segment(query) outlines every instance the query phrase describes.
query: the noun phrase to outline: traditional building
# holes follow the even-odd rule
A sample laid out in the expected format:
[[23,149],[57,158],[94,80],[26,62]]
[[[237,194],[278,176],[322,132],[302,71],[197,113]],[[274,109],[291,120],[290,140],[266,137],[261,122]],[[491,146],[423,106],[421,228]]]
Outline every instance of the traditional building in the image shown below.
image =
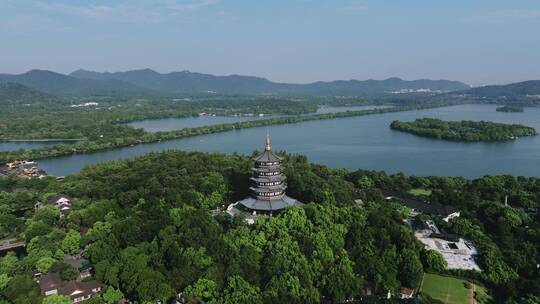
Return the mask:
[[46,172],[38,167],[37,163],[32,161],[22,160],[24,161],[16,161],[6,164],[6,167],[0,169],[0,174],[5,175],[13,174],[18,175],[22,177],[35,178],[41,178],[47,176]]
[[404,287],[403,286],[400,290],[400,291],[397,296],[400,299],[412,299],[414,296],[414,290],[410,288]]
[[62,295],[67,296],[71,299],[72,303],[77,303],[88,300],[97,294],[101,292],[105,285],[98,281],[85,281],[81,282],[75,281],[63,281],[58,273],[49,273],[40,277],[38,282],[41,290],[42,295],[46,296],[55,295]]
[[250,188],[251,193],[250,197],[237,202],[228,207],[227,212],[233,216],[242,213],[246,214],[250,217],[264,215],[273,215],[286,208],[295,206],[304,205],[296,199],[290,197],[285,194],[286,186],[286,179],[283,173],[282,158],[274,154],[271,149],[270,138],[267,131],[264,150],[263,153],[253,158],[255,165],[251,179],[252,185]]
[[60,213],[62,217],[70,211],[72,207],[72,201],[74,200],[73,198],[69,196],[64,194],[59,194],[61,195],[56,195],[49,197],[46,201],[42,202],[39,202],[34,205],[35,209],[36,210],[42,207],[47,206],[52,206],[60,211]]

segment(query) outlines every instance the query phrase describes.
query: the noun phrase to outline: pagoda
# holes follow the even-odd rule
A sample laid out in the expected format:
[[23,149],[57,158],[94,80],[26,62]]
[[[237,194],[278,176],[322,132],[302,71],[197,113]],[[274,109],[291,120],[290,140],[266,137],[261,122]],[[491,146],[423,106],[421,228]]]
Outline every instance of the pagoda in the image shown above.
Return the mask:
[[271,149],[270,138],[267,129],[264,151],[263,153],[253,158],[255,165],[251,179],[252,186],[250,188],[251,195],[247,198],[230,205],[226,211],[233,216],[242,213],[251,216],[256,216],[265,215],[270,216],[275,214],[288,207],[304,205],[297,200],[290,197],[285,194],[286,186],[286,178],[283,174],[282,158],[274,154]]

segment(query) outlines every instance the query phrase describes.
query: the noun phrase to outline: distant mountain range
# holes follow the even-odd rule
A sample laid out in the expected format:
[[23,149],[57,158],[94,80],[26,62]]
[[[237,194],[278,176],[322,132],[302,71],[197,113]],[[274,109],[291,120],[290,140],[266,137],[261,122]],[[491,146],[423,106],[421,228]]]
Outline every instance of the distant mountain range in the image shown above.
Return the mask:
[[25,73],[16,75],[6,74],[0,74],[0,83],[7,83],[5,82],[17,83],[46,93],[61,96],[86,96],[101,95],[112,96],[139,95],[158,94],[148,89],[138,87],[132,84],[116,80],[108,80],[104,81],[88,79],[81,79],[74,77],[50,71],[42,70],[32,70]]
[[46,94],[30,88],[18,83],[0,83],[0,105],[30,104],[32,104],[38,101],[44,103],[52,101],[56,101],[57,99],[51,96]]
[[420,90],[425,89],[435,91],[452,91],[465,89],[469,87],[461,82],[442,80],[420,80],[408,81],[397,78],[391,78],[384,80],[368,80],[364,81],[352,80],[346,81],[342,80],[327,82],[317,82],[306,84],[275,83],[264,78],[238,75],[218,76],[185,71],[162,74],[149,69],[110,73],[101,73],[82,70],[77,70],[69,75],[78,79],[106,80],[117,80],[161,92],[176,94],[212,93],[229,95],[238,94],[246,94],[253,95],[257,94],[304,95],[365,95],[386,93],[404,90]]
[[474,88],[463,92],[469,95],[480,97],[493,98],[506,96],[507,97],[521,96],[534,95],[540,95],[540,80],[530,80],[528,81],[508,84],[506,85],[493,85]]
[[293,84],[272,82],[264,78],[238,75],[220,76],[183,71],[162,74],[149,69],[110,73],[106,72],[102,73],[83,70],[78,70],[68,75],[42,70],[33,70],[19,75],[0,74],[0,83],[10,82],[17,83],[51,94],[62,96],[90,96],[94,95],[113,96],[161,96],[178,97],[182,96],[243,95],[273,95],[306,96],[370,96],[391,93],[417,92],[421,91],[444,92],[464,90],[470,88],[466,84],[455,81],[426,79],[409,81],[398,78],[391,78],[383,80],[341,80],[326,82],[316,82],[308,84]]

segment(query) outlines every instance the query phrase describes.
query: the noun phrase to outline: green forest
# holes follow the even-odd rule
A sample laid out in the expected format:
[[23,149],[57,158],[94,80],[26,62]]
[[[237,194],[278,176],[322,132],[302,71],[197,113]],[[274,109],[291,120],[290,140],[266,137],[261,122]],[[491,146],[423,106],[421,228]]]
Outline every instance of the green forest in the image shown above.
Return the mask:
[[[289,209],[277,216],[261,218],[253,225],[247,225],[240,217],[232,218],[224,214],[212,216],[210,210],[245,197],[248,193],[251,159],[245,156],[173,151],[149,154],[136,159],[90,166],[60,182],[53,178],[24,179],[13,176],[0,179],[0,206],[2,237],[17,236],[27,241],[27,255],[20,258],[10,253],[0,259],[0,302],[18,304],[41,303],[42,297],[32,275],[35,271],[57,271],[67,280],[77,273],[60,259],[64,253],[84,250],[85,255],[95,266],[95,278],[107,284],[107,293],[87,303],[110,303],[110,294],[122,295],[138,303],[152,303],[158,299],[169,300],[182,291],[188,303],[338,303],[352,298],[369,303],[380,303],[388,291],[397,292],[401,286],[418,288],[424,272],[448,274],[469,279],[486,286],[498,303],[537,303],[540,298],[540,273],[536,265],[540,259],[540,179],[508,176],[488,176],[475,180],[441,177],[408,177],[402,174],[388,175],[382,172],[335,169],[309,163],[304,156],[284,155],[290,195],[306,203],[305,207]],[[448,223],[434,219],[439,226],[451,233],[457,233],[471,239],[479,250],[478,262],[483,272],[448,271],[434,252],[426,251],[404,220],[410,215],[401,205],[385,200],[383,190],[406,191],[418,188],[430,190],[429,198],[432,202],[461,209],[463,216]],[[53,207],[44,207],[35,212],[31,208],[36,201],[60,193],[77,198],[72,211],[62,218]],[[511,207],[504,207],[503,201],[507,194]],[[361,207],[355,203],[358,198],[365,202]],[[373,296],[365,295],[369,289]]]
[[520,106],[516,106],[506,105],[507,106],[498,107],[497,106],[496,111],[501,112],[524,112],[524,108]]
[[429,118],[422,118],[411,122],[395,121],[391,123],[390,128],[394,130],[405,132],[425,137],[454,141],[467,142],[490,142],[512,140],[520,137],[538,135],[534,128],[518,124],[507,124],[484,121],[444,121],[439,119]]

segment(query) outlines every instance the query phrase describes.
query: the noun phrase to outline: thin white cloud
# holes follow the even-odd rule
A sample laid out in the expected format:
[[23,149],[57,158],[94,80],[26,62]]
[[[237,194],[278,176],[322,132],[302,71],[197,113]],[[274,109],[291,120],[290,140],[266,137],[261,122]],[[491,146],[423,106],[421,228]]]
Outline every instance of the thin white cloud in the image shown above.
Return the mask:
[[126,22],[158,22],[171,17],[177,17],[198,11],[199,10],[217,3],[218,0],[144,0],[129,1],[125,0],[117,4],[111,5],[91,4],[55,3],[40,1],[34,1],[34,6],[44,11],[72,16],[104,20]]

